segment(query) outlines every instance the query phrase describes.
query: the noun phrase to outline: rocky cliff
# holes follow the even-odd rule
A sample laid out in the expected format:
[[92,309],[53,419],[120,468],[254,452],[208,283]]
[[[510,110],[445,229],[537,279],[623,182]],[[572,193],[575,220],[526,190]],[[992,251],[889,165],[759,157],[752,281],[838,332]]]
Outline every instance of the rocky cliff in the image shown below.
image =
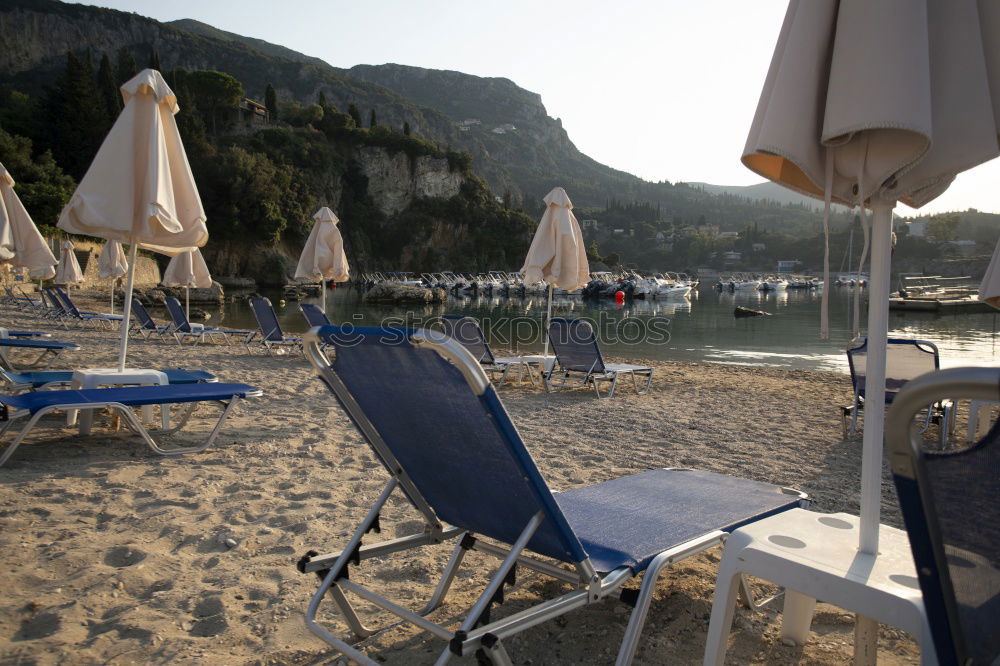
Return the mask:
[[421,156],[413,159],[403,153],[391,153],[378,147],[364,147],[355,152],[355,157],[363,174],[368,178],[368,192],[380,212],[389,217],[404,211],[418,198],[437,198],[448,199],[458,194],[464,178],[461,173],[450,169],[446,159]]

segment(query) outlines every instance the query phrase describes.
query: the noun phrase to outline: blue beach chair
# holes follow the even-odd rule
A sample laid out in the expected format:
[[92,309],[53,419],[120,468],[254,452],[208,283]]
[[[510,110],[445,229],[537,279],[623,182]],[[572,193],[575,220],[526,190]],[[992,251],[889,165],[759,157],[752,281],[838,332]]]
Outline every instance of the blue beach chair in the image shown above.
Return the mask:
[[491,377],[499,373],[498,386],[503,384],[512,368],[517,367],[526,373],[533,386],[535,381],[531,371],[531,364],[518,357],[497,357],[491,350],[478,321],[474,318],[463,315],[443,315],[440,317],[443,332],[457,341],[471,353],[480,363],[483,368]]
[[252,333],[248,330],[225,329],[199,324],[190,323],[185,312],[178,299],[172,296],[165,296],[165,304],[172,321],[172,325],[169,332],[175,338],[179,345],[189,338],[193,338],[196,345],[207,337],[218,341],[221,335],[221,341],[227,344],[231,341],[230,335],[240,336],[245,338]]
[[137,298],[133,297],[131,310],[132,316],[130,327],[130,334],[139,334],[144,340],[148,340],[152,335],[158,335],[163,342],[164,336],[170,332],[171,326],[166,324],[162,325],[156,323],[142,304]]
[[[319,573],[323,579],[305,612],[309,629],[357,663],[371,666],[377,663],[317,622],[319,604],[329,593],[357,637],[374,633],[363,626],[347,597],[350,592],[448,642],[438,662],[479,651],[494,663],[510,664],[502,641],[523,630],[577,608],[614,597],[635,605],[618,657],[620,664],[631,661],[660,570],[669,564],[720,543],[730,529],[799,505],[805,495],[778,486],[701,471],[658,469],[556,494],[551,493],[477,359],[456,341],[430,329],[324,327],[311,329],[305,337],[307,356],[322,382],[329,387],[387,470],[389,481],[342,551],[321,556],[311,552],[299,562],[300,571]],[[435,591],[423,611],[410,611],[359,584],[348,566],[364,567],[367,560],[461,536]],[[445,627],[424,617],[440,605],[469,549],[493,556],[503,561],[457,629]],[[574,586],[573,590],[500,619],[491,614],[492,605],[503,603],[503,586],[513,581],[517,565]],[[363,545],[362,538],[373,529],[380,532],[379,513],[398,489],[424,522],[417,534]],[[622,589],[623,584],[645,572],[639,592]],[[336,348],[332,363],[321,349],[325,343]]]
[[[890,405],[902,387],[909,381],[928,372],[940,369],[939,350],[934,343],[924,340],[889,338],[886,345],[885,405]],[[866,338],[858,338],[846,349],[854,392],[852,407],[841,409],[843,435],[853,437],[856,431],[859,412],[865,409],[865,395],[868,347]],[[929,405],[924,420],[924,430],[933,422],[941,424],[941,444],[945,445],[952,423],[952,404],[949,400]],[[846,427],[846,418],[850,415],[850,428]]]
[[946,400],[981,400],[996,403],[1000,398],[1000,368],[956,368],[930,373],[907,383],[895,398],[886,418],[886,436],[893,476],[915,564],[938,663],[947,666],[995,664],[1000,656],[1000,502],[1000,421],[982,439],[965,449],[945,452],[927,451],[918,433],[911,428],[912,420],[929,405]]
[[[3,390],[10,395],[14,395],[25,392],[58,388],[68,388],[72,383],[73,371],[54,371],[50,370],[15,373],[0,367],[0,380],[6,383]],[[167,377],[169,384],[186,384],[218,381],[216,376],[204,370],[193,370],[181,368],[171,368],[162,370]]]
[[83,324],[89,323],[106,328],[113,328],[121,323],[124,316],[101,313],[82,311],[76,307],[68,293],[61,287],[54,287],[50,290],[55,295],[57,302],[61,303],[65,316],[68,320],[77,322]]
[[249,354],[251,347],[251,343],[264,348],[269,355],[273,355],[274,349],[286,348],[290,351],[301,350],[303,338],[284,335],[270,300],[262,296],[252,295],[248,300],[258,324],[259,330],[245,339],[245,343]]
[[[0,395],[0,422],[5,422],[0,431],[0,441],[18,419],[27,418],[27,423],[0,454],[0,467],[4,464],[34,428],[42,417],[54,411],[64,411],[72,409],[110,409],[118,413],[134,432],[140,435],[152,450],[162,455],[175,455],[203,451],[213,443],[229,415],[241,399],[261,396],[260,390],[246,384],[195,383],[193,384],[146,386],[76,390],[40,391],[12,396]],[[199,446],[163,449],[153,438],[130,408],[157,404],[165,409],[170,405],[179,404],[187,405],[177,424],[168,431],[157,431],[161,434],[169,434],[183,427],[198,404],[205,402],[219,402],[225,406],[223,413],[206,440]]]
[[320,326],[330,326],[331,322],[323,310],[316,305],[311,303],[300,303],[299,307],[301,312],[306,320],[307,324],[310,328]]
[[[549,327],[549,340],[555,355],[556,360],[551,370],[542,374],[547,390],[559,390],[592,384],[598,398],[609,398],[613,396],[620,375],[631,375],[633,387],[639,395],[644,394],[649,390],[653,374],[653,367],[626,364],[608,363],[604,361],[595,335],[589,323],[579,319],[552,318]],[[607,394],[602,396],[599,387],[599,382],[609,382],[610,386]],[[579,377],[580,381],[576,385],[565,386],[571,376]],[[553,387],[553,376],[558,376],[562,379],[559,387]],[[636,375],[645,377],[644,385],[640,388]]]
[[[29,368],[41,366],[42,362],[48,360],[41,369],[48,369],[52,364],[64,351],[78,349],[80,345],[70,342],[33,339],[7,338],[0,340],[0,364],[12,371],[16,372],[21,366]],[[27,364],[13,363],[8,352],[14,349],[39,352],[39,356],[32,362]]]

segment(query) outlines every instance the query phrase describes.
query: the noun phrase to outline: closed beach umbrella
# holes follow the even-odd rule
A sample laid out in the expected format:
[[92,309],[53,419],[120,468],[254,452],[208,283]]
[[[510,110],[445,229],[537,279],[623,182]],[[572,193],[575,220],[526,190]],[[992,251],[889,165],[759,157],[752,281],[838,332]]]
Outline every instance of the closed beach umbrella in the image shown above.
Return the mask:
[[205,215],[174,117],[179,110],[175,96],[157,70],[145,69],[120,87],[125,105],[76,190],[61,215],[57,226],[71,233],[91,235],[130,244],[124,313],[118,367],[124,370],[137,249],[141,247],[172,256],[204,245],[208,239]]
[[55,274],[56,259],[31,219],[14,189],[14,181],[10,173],[0,163],[0,262],[7,262],[16,267],[27,268],[30,278],[39,280],[52,278]]
[[343,245],[342,236],[337,226],[339,220],[329,207],[322,207],[313,215],[314,225],[301,254],[294,277],[321,282],[321,302],[324,312],[326,311],[325,290],[326,279],[341,282],[349,279],[349,268]]
[[[873,212],[869,291],[868,346],[866,403],[881,406],[884,398],[892,212],[897,200],[917,209],[944,192],[958,173],[1000,155],[1000,3],[969,0],[895,0],[790,1],[742,159],[745,165],[759,174],[791,189],[830,202],[868,206]],[[860,550],[868,554],[878,550],[884,409],[875,408],[865,414],[862,472]]]
[[979,299],[995,307],[1000,308],[1000,242],[999,240],[979,289]]
[[72,242],[67,239],[61,245],[62,250],[54,280],[55,284],[70,285],[77,284],[83,281],[84,277],[74,251],[74,246]]
[[189,289],[194,288],[210,288],[212,284],[212,278],[199,248],[176,255],[170,260],[161,282],[164,286],[185,288],[185,308],[186,316],[190,318],[189,303]]
[[[111,279],[116,280],[127,273],[128,269],[128,264],[123,250],[119,242],[113,240],[107,242],[101,252],[98,263],[99,275],[100,279]],[[114,314],[114,282],[113,280],[111,291],[111,313]]]
[[533,239],[521,270],[526,284],[542,281],[548,283],[547,315],[544,334],[544,354],[548,355],[548,321],[551,317],[553,287],[557,286],[568,291],[584,286],[589,280],[589,267],[582,234],[577,220],[572,211],[572,203],[563,187],[556,187],[548,193],[544,199],[546,207]]

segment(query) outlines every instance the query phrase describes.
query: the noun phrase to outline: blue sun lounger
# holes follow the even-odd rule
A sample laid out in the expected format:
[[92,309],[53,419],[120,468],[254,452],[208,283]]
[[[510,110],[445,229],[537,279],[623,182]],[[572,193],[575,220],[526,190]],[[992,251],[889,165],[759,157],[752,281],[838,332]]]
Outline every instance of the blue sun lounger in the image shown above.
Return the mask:
[[[72,384],[73,371],[34,371],[15,373],[0,367],[0,380],[7,382],[3,389],[7,393],[12,395],[28,391],[68,387]],[[189,384],[203,382],[217,382],[217,376],[203,370],[192,370],[180,368],[169,368],[161,371],[166,375],[169,384]]]
[[4,330],[0,326],[0,337],[17,338],[25,338],[29,339],[34,338],[51,338],[51,333],[39,331],[15,330],[6,330],[4,335],[2,334]]
[[90,323],[101,326],[105,328],[112,328],[123,320],[123,316],[101,313],[82,311],[76,307],[68,293],[62,287],[53,287],[51,291],[63,309],[66,319],[83,324]]
[[179,345],[189,338],[193,338],[196,345],[207,337],[211,339],[216,339],[221,336],[222,341],[229,344],[231,334],[245,338],[251,334],[250,330],[223,329],[201,324],[190,324],[184,309],[176,298],[172,296],[165,296],[165,304],[172,321],[172,326],[168,332],[173,335]]
[[17,371],[19,364],[15,365],[11,360],[8,353],[8,349],[18,349],[39,351],[39,355],[34,362],[28,364],[23,367],[38,367],[45,359],[49,360],[42,369],[48,369],[63,351],[79,349],[79,345],[71,342],[31,339],[8,338],[0,340],[0,362],[11,371]]
[[[190,384],[87,389],[81,390],[38,391],[14,396],[0,395],[0,422],[5,423],[0,430],[0,442],[17,420],[27,417],[27,422],[0,455],[0,467],[6,462],[42,417],[54,411],[64,411],[70,409],[111,409],[120,414],[123,420],[135,432],[141,436],[152,450],[162,455],[175,455],[203,451],[213,443],[226,419],[241,399],[261,396],[261,390],[245,384],[195,383]],[[219,402],[225,405],[223,413],[205,442],[195,447],[164,449],[151,436],[131,408],[152,405],[166,406],[176,404],[188,404],[175,426],[168,431],[158,431],[164,435],[183,428],[197,404],[203,402]]]
[[251,342],[263,347],[270,356],[274,349],[287,348],[291,351],[301,350],[302,342],[302,337],[292,337],[284,335],[270,300],[264,297],[254,295],[249,297],[249,302],[259,327],[258,331],[247,337],[244,341],[250,354],[251,349]]
[[[722,542],[728,531],[752,521],[799,506],[805,495],[779,486],[702,471],[657,469],[555,494],[550,491],[477,359],[454,340],[434,331],[396,328],[321,327],[307,332],[305,351],[316,373],[348,414],[388,472],[388,482],[341,552],[322,555],[311,552],[299,562],[300,571],[319,573],[323,579],[305,612],[309,629],[357,663],[371,666],[377,663],[346,641],[335,636],[316,619],[320,604],[329,594],[356,636],[365,637],[375,633],[363,625],[346,596],[352,593],[448,642],[437,663],[479,651],[494,663],[510,664],[502,642],[521,631],[574,609],[613,597],[635,606],[619,654],[619,663],[631,662],[660,570],[674,562]],[[368,559],[461,537],[428,604],[421,611],[408,610],[359,584],[348,566],[363,567]],[[503,561],[457,629],[444,626],[425,617],[442,602],[467,551],[476,550]],[[492,614],[492,605],[503,603],[503,585],[514,581],[516,566],[571,584],[572,590],[499,619]],[[370,530],[381,531],[380,512],[397,489],[424,523],[415,535],[363,544],[362,539]],[[639,592],[623,589],[624,584],[645,572]],[[335,347],[335,360],[331,362],[320,348],[325,344]]]
[[132,302],[130,330],[130,334],[139,334],[144,340],[148,340],[153,334],[159,336],[162,342],[165,339],[162,337],[170,331],[172,325],[162,324],[164,325],[157,324],[149,314],[142,303],[138,299],[133,297]]
[[[915,417],[929,405],[943,401],[976,400],[994,403],[1000,400],[1000,368],[955,368],[929,373],[907,382],[895,398],[886,418],[886,436],[892,472],[922,594],[924,608],[939,665],[995,665],[1000,654],[1000,511],[998,473],[1000,469],[1000,423],[996,423],[983,439],[966,448],[943,452],[929,451],[919,430],[910,427]],[[922,654],[921,663],[933,663]]]
[[443,332],[456,340],[470,352],[480,363],[484,370],[491,376],[499,373],[498,386],[503,384],[512,368],[517,367],[526,373],[533,386],[535,381],[531,371],[531,364],[519,357],[496,357],[492,351],[478,322],[475,318],[463,315],[441,315],[441,320]]
[[299,307],[309,327],[326,326],[330,326],[331,322],[323,310],[316,305],[311,303],[300,303]]
[[[580,377],[580,382],[574,386],[584,386],[592,384],[598,398],[612,398],[620,375],[630,375],[634,389],[640,395],[648,392],[652,379],[653,367],[625,364],[605,363],[592,328],[588,322],[578,319],[552,318],[549,327],[549,340],[557,360],[549,372],[542,374],[548,391],[574,387],[565,385],[571,375]],[[599,382],[610,382],[608,394],[601,396]],[[636,380],[637,375],[646,377],[641,389]],[[560,386],[554,387],[553,376],[561,376]]]

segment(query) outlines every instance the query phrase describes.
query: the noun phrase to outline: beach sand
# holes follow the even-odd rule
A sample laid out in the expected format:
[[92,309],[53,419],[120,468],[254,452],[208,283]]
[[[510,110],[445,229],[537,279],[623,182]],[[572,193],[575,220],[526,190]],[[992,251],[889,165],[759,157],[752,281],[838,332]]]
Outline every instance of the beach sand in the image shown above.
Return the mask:
[[[335,662],[336,654],[304,627],[303,614],[318,579],[296,572],[295,563],[306,550],[338,551],[387,481],[386,474],[302,357],[247,356],[242,344],[189,346],[131,341],[129,366],[204,368],[225,381],[247,382],[264,390],[264,398],[242,403],[208,452],[177,457],[159,457],[127,431],[114,434],[103,426],[84,439],[54,416],[0,470],[0,664],[122,664],[126,663],[315,664]],[[692,467],[794,487],[809,493],[814,511],[858,513],[860,439],[843,441],[838,406],[850,403],[850,381],[843,375],[719,365],[657,362],[651,393],[637,398],[625,382],[614,399],[597,401],[589,389],[550,394],[525,386],[503,386],[500,395],[551,487],[567,489],[657,467]],[[720,547],[679,563],[660,581],[636,658],[636,664],[701,663]],[[505,642],[515,664],[612,663],[627,622],[627,607],[608,599],[529,630]],[[780,613],[737,611],[727,663],[844,664],[852,658],[854,616],[821,602],[817,608],[810,641],[804,647],[786,646],[779,641]],[[428,598],[453,544],[368,561],[351,570],[352,580],[376,585],[399,602],[417,609]],[[44,328],[83,347],[62,357],[59,367],[113,367],[117,356],[117,333],[54,327],[6,310],[2,322],[9,327]],[[443,641],[408,626],[394,625],[359,644],[373,659],[390,664],[431,663],[445,646]],[[478,594],[494,561],[471,553],[435,621],[456,624]],[[906,634],[883,625],[878,647],[881,664],[918,663],[920,650]],[[500,612],[513,611],[565,588],[524,572]],[[401,498],[395,496],[381,516],[384,538],[413,533],[421,524]],[[888,473],[883,478],[883,523],[902,525]],[[184,433],[201,434],[219,412],[205,408]],[[328,626],[346,636],[346,626],[335,612],[321,614]],[[171,441],[192,441],[183,433]]]

